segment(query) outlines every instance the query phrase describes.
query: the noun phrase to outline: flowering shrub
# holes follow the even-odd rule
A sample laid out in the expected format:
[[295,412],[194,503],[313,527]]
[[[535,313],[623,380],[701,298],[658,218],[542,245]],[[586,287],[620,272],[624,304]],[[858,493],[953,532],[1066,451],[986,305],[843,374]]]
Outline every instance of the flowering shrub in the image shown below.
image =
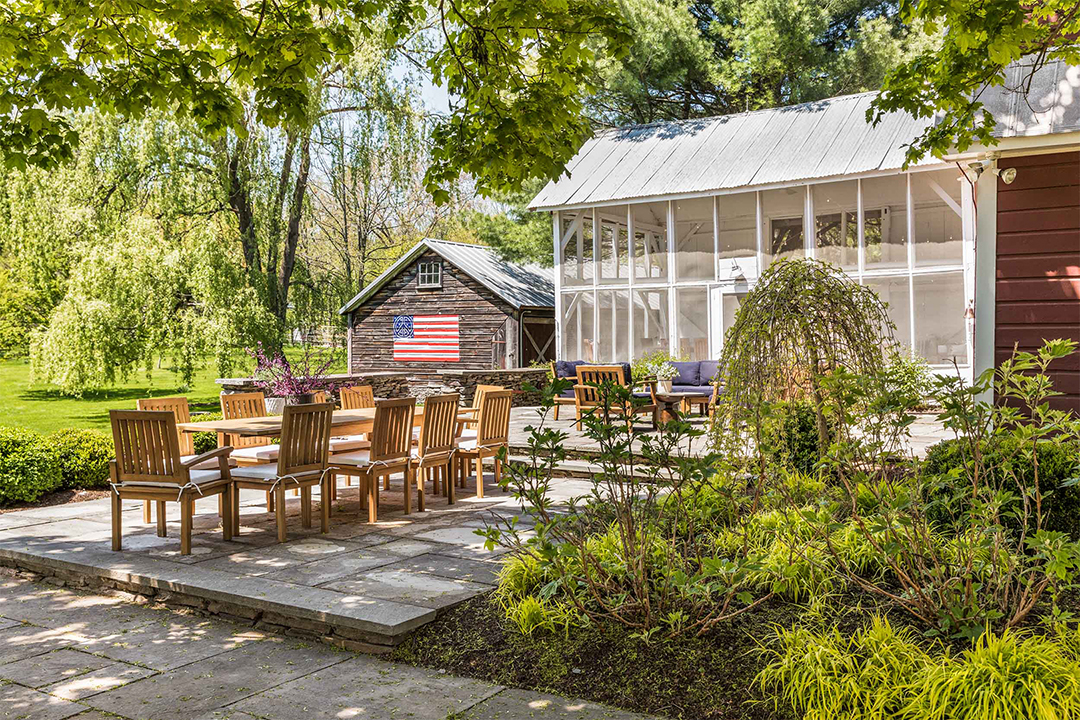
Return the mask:
[[309,345],[304,347],[304,354],[292,364],[283,353],[267,355],[260,341],[253,351],[249,349],[249,353],[256,361],[256,368],[254,372],[255,385],[270,397],[291,397],[321,391],[333,391],[332,385],[326,378],[328,369],[332,366],[336,359],[332,354],[324,360],[318,357]]

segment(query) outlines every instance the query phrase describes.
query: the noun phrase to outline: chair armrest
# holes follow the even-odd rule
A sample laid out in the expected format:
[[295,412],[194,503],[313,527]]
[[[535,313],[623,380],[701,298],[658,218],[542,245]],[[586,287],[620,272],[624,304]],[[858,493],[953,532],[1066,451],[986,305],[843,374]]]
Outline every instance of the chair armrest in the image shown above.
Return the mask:
[[212,458],[223,456],[228,457],[234,449],[230,446],[223,446],[193,457],[188,460],[181,463],[182,467],[190,468]]

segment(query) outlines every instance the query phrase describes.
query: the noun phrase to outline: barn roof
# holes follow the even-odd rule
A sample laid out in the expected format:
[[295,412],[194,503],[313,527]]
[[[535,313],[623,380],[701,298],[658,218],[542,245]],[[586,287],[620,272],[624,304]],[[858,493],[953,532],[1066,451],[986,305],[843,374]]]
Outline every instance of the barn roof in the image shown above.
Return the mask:
[[352,312],[422,254],[426,250],[431,250],[487,288],[516,309],[527,307],[554,307],[554,283],[552,270],[535,265],[526,265],[511,263],[501,259],[494,251],[484,246],[432,239],[425,239],[420,241],[339,310],[341,314]]
[[[603,131],[586,142],[567,166],[565,176],[548,183],[529,205],[534,211],[675,195],[687,195],[747,187],[774,185],[877,171],[900,170],[907,147],[932,121],[897,112],[886,115],[876,127],[865,121],[865,114],[877,93],[861,93],[802,104],[725,116],[624,127]],[[1008,70],[1005,86],[988,88],[979,99],[997,120],[997,137],[1032,136],[1080,130],[1080,68],[1054,60],[1036,72],[1027,96],[1008,89],[1018,87],[1025,74],[1021,62]]]

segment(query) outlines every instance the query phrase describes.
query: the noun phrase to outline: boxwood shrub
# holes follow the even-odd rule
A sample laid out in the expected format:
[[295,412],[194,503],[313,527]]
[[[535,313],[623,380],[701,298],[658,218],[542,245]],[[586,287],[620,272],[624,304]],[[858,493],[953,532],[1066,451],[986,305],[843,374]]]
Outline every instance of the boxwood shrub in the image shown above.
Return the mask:
[[39,433],[24,428],[0,427],[0,507],[20,502],[35,502],[44,494],[58,488],[61,483],[61,471],[55,455],[43,436]]
[[[193,437],[195,454],[200,454],[217,448],[217,434],[213,432],[196,432]],[[191,422],[198,422],[218,420],[223,420],[221,412],[207,412],[205,413],[193,413],[191,417]]]
[[45,439],[56,458],[61,471],[62,487],[69,488],[101,489],[109,486],[109,463],[114,457],[113,441],[110,437],[99,431],[69,428],[52,433]]
[[[1080,475],[1080,444],[1043,441],[1038,444],[1036,451],[1039,468],[1039,485],[1044,497],[1045,527],[1050,530],[1065,532],[1076,538],[1080,538],[1080,485],[1066,482]],[[954,468],[962,468],[964,464],[963,446],[955,439],[946,439],[928,448],[922,471],[932,479],[929,489],[930,501],[928,515],[939,524],[947,524],[965,510],[970,493],[969,481],[963,472],[955,479],[947,474]],[[1009,439],[983,449],[984,467],[998,480],[1013,476],[1028,485],[1034,481],[1034,465],[1017,455],[1015,442]]]

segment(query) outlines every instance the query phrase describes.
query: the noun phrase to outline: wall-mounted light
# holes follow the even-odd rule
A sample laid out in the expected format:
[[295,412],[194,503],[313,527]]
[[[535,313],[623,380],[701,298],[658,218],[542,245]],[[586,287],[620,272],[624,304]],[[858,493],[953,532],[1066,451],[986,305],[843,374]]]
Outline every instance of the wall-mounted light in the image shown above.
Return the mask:
[[991,170],[997,176],[1007,185],[1012,184],[1016,177],[1017,173],[1016,168],[1010,168],[1002,169],[995,167]]

